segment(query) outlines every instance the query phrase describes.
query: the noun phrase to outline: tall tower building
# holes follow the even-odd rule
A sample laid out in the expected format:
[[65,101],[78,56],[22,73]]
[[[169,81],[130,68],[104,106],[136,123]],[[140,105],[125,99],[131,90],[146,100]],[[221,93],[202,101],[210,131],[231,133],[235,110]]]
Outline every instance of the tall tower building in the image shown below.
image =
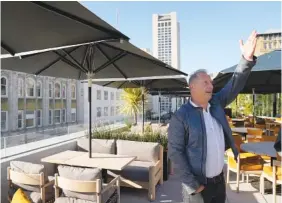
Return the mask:
[[[176,12],[172,12],[167,14],[153,14],[152,24],[153,38],[153,56],[164,62],[168,64],[174,68],[180,70],[180,28],[179,23],[177,20]],[[162,115],[168,113],[176,111],[176,99],[169,96],[161,96],[161,103],[160,110]],[[153,96],[153,111],[158,113],[158,109],[159,101],[158,96]]]
[[180,28],[179,23],[177,20],[176,12],[170,12],[172,13],[164,14],[153,14],[153,24],[152,22],[153,28],[152,27],[153,33],[153,56],[170,65],[174,68],[181,70],[180,69]]

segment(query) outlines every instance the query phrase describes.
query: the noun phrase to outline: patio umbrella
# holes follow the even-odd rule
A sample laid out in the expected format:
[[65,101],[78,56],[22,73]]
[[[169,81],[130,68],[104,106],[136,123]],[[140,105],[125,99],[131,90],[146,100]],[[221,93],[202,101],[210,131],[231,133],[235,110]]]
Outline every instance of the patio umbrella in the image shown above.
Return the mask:
[[1,6],[1,58],[21,55],[25,52],[36,53],[49,49],[56,49],[67,46],[76,45],[93,42],[97,42],[107,40],[120,39],[129,40],[129,38],[101,19],[78,2],[69,1],[65,2],[61,1],[46,1],[42,2],[38,1],[2,1]]
[[36,54],[26,55],[22,58],[14,57],[2,59],[2,68],[5,69],[39,75],[77,79],[80,80],[88,79],[89,109],[89,156],[91,156],[91,83],[92,79],[105,78],[111,79],[120,78],[126,79],[140,77],[160,76],[181,75],[187,75],[187,74],[171,67],[143,51],[127,41],[115,41],[111,42],[102,42],[57,50],[43,52]]
[[[254,88],[256,93],[266,94],[269,93],[276,93],[281,92],[281,50],[276,50],[269,53],[257,57],[257,63],[253,68],[249,76],[245,86],[240,93],[252,93]],[[217,92],[230,80],[237,66],[235,65],[231,67],[223,70],[215,77],[213,81],[214,85],[214,91]]]
[[[281,92],[281,50],[276,50],[269,53],[257,57],[257,63],[253,68],[249,76],[245,86],[240,93],[246,93],[253,94],[253,105],[255,101],[255,93],[264,94],[277,93]],[[235,65],[227,69],[222,70],[213,80],[214,86],[214,91],[216,92],[223,88],[226,83],[230,80],[235,70],[237,65]],[[253,110],[253,118],[254,116],[254,107]]]
[[[94,84],[106,87],[119,88],[117,89],[124,88],[136,88],[143,87],[147,89],[148,91],[153,90],[169,89],[174,88],[184,88],[188,86],[187,80],[183,77],[172,76],[164,77],[158,76],[160,77],[152,77],[135,79],[123,80],[106,80],[102,81],[98,79],[96,80],[92,80],[92,84]],[[144,131],[144,121],[145,123],[144,117],[145,119],[144,112],[145,108],[144,107],[144,94],[142,94],[142,114],[143,112],[142,121],[142,134]],[[159,110],[159,118],[160,116],[160,108]],[[159,99],[159,105],[160,103],[160,97]]]

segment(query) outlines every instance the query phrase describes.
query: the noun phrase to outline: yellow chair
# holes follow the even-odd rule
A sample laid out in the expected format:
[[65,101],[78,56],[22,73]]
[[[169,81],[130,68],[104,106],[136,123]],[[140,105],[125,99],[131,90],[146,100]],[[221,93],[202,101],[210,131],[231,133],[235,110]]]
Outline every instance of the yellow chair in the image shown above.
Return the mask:
[[263,134],[263,130],[259,128],[247,128],[247,140],[248,138],[252,138],[261,137]]
[[262,171],[263,167],[263,162],[262,158],[258,155],[251,153],[247,153],[242,151],[240,147],[240,146],[243,142],[241,137],[237,136],[233,136],[236,148],[238,149],[239,153],[237,164],[235,160],[234,161],[234,156],[231,150],[230,149],[226,151],[226,154],[228,158],[227,161],[227,174],[226,183],[229,183],[230,177],[230,171],[235,172],[237,176],[236,179],[236,188],[237,194],[239,191],[239,182],[240,174],[242,174],[243,181],[244,179],[244,175],[247,174],[247,183],[248,181],[248,174],[253,174],[260,175]]
[[282,180],[281,165],[281,157],[278,153],[277,156],[277,160],[274,160],[273,162],[273,166],[265,166],[263,167],[263,171],[260,177],[260,193],[263,194],[264,194],[264,178],[272,182],[273,194],[273,203],[276,203],[276,184],[282,184]]

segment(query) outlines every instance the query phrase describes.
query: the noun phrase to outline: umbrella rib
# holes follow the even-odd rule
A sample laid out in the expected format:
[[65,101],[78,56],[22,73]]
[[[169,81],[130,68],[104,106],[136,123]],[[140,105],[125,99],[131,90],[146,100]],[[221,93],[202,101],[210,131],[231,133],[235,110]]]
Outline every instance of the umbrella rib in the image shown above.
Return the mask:
[[114,30],[109,29],[105,27],[96,24],[90,23],[92,22],[87,21],[69,13],[63,11],[59,9],[46,4],[42,2],[33,2],[35,1],[31,2],[31,3],[35,4],[40,7],[44,9],[55,13],[60,15],[64,17],[72,20],[93,29],[97,29],[107,34],[110,34],[117,38],[121,38],[121,37],[127,40],[129,40],[129,38],[123,34]]
[[4,42],[1,41],[1,47],[4,49],[10,54],[14,56],[15,55],[15,51],[4,43]]
[[101,86],[107,86],[115,81],[111,81],[107,83]]
[[93,73],[96,73],[100,71],[110,65],[116,61],[120,59],[126,55],[125,51],[123,51],[121,52],[109,61],[105,63],[99,67],[95,70],[94,69]]
[[119,89],[128,81],[124,81],[118,88]]
[[179,84],[186,86],[188,85],[184,82],[180,81],[176,79],[171,79],[174,81]]
[[103,42],[99,43],[103,45],[117,50],[124,51],[128,54],[138,57],[151,62],[156,65],[163,67],[176,72],[181,74],[187,76],[188,74],[178,70],[174,68],[169,67],[167,64],[160,61],[158,61],[148,58],[145,57],[131,52],[130,51],[126,51],[122,49],[111,45]]
[[[63,49],[61,50],[74,61],[77,65],[77,67],[78,65],[80,69],[82,69],[87,70],[83,68],[81,64],[79,64],[79,63],[74,57],[69,54]],[[66,59],[68,58],[63,57]],[[70,59],[69,61],[71,62]]]
[[[49,68],[53,65],[59,61],[63,59],[61,56],[55,60],[51,62],[46,66],[35,73],[35,75],[38,75]],[[68,53],[70,53],[76,50],[78,47],[75,48]]]
[[[123,77],[127,79],[128,78],[126,74],[114,63],[112,63],[115,68],[121,73]],[[106,59],[110,61],[110,57],[103,51],[99,45],[97,45],[98,50],[102,53],[102,56],[103,54],[105,58],[108,58]]]
[[67,55],[64,56],[59,53],[60,52],[54,51],[53,52],[55,53],[61,57],[62,57],[62,61],[66,63],[79,70],[85,72],[87,72],[87,70],[82,67],[78,66],[69,60],[65,57]]

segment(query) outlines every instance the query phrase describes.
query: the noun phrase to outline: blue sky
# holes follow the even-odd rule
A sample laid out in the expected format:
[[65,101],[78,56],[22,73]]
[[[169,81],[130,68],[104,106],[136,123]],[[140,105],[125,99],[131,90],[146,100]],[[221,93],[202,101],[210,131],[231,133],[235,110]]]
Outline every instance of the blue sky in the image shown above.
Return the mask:
[[206,68],[210,73],[216,72],[229,67],[237,63],[241,56],[239,45],[239,39],[245,40],[254,28],[260,33],[264,32],[270,29],[281,30],[281,2],[156,2],[126,2],[80,2],[86,7],[111,25],[116,27],[116,11],[119,10],[119,24],[118,29],[131,38],[132,43],[141,48],[150,48],[152,51],[152,15],[155,13],[161,14],[175,11],[180,25],[180,52],[181,70],[187,73],[190,73],[200,68]]

